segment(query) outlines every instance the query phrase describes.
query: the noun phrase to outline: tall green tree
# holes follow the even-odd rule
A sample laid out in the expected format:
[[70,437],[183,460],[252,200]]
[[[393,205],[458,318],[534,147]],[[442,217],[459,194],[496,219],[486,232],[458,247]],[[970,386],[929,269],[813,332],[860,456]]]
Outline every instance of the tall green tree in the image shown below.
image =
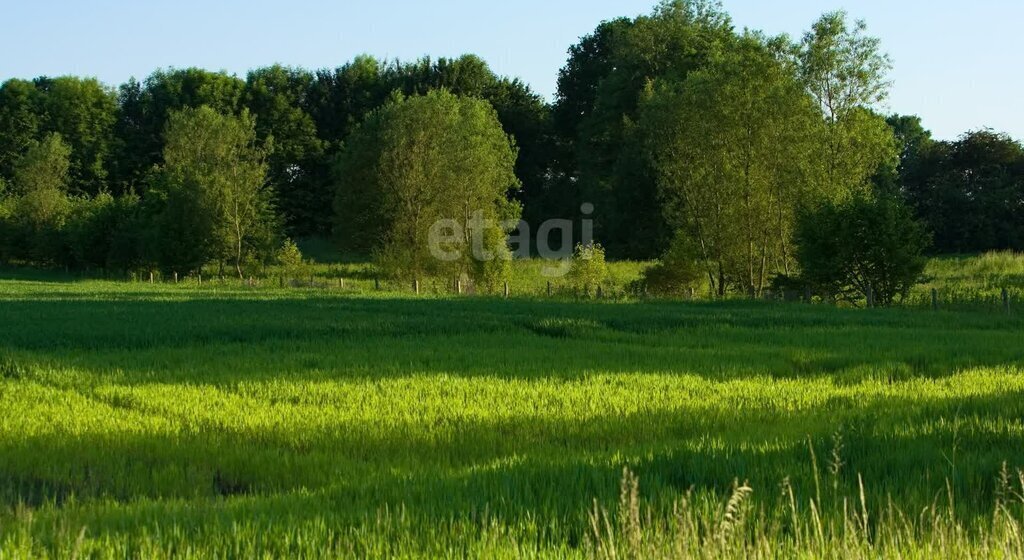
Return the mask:
[[604,23],[570,50],[570,59],[560,75],[558,98],[554,112],[561,145],[574,148],[559,151],[561,187],[574,192],[574,207],[586,201],[596,205],[595,231],[613,256],[654,257],[668,246],[669,229],[660,217],[655,175],[641,146],[642,138],[636,125],[641,95],[648,80],[671,76],[680,81],[689,73],[703,67],[714,45],[732,37],[731,21],[717,3],[700,0],[663,1],[650,16]]
[[666,81],[651,89],[642,112],[642,126],[651,152],[668,220],[698,251],[712,290],[722,296],[730,288],[759,294],[775,274],[789,273],[793,256],[791,239],[796,210],[808,201],[820,197],[812,171],[815,155],[814,137],[821,126],[820,115],[777,45],[759,36],[748,33],[714,54],[706,68],[690,74],[682,83]]
[[824,128],[820,153],[822,174],[832,196],[837,199],[869,191],[872,179],[881,171],[894,168],[897,163],[897,147],[892,128],[873,109],[887,98],[891,83],[886,79],[892,64],[889,57],[881,51],[880,39],[867,35],[867,25],[861,20],[850,26],[845,11],[826,13],[811,27],[795,50],[803,82],[822,110],[826,124]]
[[[633,24],[629,18],[619,18],[614,20],[602,22],[594,31],[569,48],[567,62],[559,72],[555,104],[551,107],[552,130],[552,143],[550,171],[550,178],[547,184],[541,212],[545,217],[571,218],[575,216],[582,202],[587,199],[594,201],[590,189],[583,186],[580,181],[581,171],[580,159],[584,148],[580,145],[582,124],[592,119],[597,102],[598,88],[605,76],[613,70],[615,37],[627,32]],[[524,210],[529,215],[535,213],[530,207]]]
[[[500,268],[502,261],[492,258],[505,251],[506,238],[502,221],[518,219],[519,209],[507,196],[519,185],[514,173],[516,150],[487,101],[457,96],[445,90],[434,90],[423,96],[398,97],[370,115],[350,139],[337,161],[336,235],[344,250],[372,253],[381,269],[392,275],[413,278],[434,274],[470,274],[482,280],[489,276],[487,268],[475,264],[484,260]],[[438,224],[452,223],[451,231],[438,232]],[[438,257],[438,249],[452,258]]]
[[219,113],[212,108],[204,106],[197,109],[189,108],[171,113],[167,128],[163,168],[156,186],[163,205],[158,222],[162,226],[158,229],[161,262],[166,269],[196,270],[209,261],[230,259],[239,277],[243,276],[243,263],[249,255],[269,256],[270,245],[267,241],[276,225],[270,202],[271,193],[266,184],[266,152],[257,142],[254,118],[244,110],[238,117]]
[[54,191],[67,192],[70,180],[71,158],[71,148],[58,133],[50,133],[40,141],[33,141],[29,143],[25,153],[15,164],[13,180],[14,193],[20,195],[47,190]]
[[307,71],[277,65],[252,71],[247,78],[244,104],[256,119],[256,133],[260,142],[272,144],[273,149],[268,158],[268,180],[275,190],[277,206],[291,231],[301,234],[317,233],[326,230],[329,224],[330,190],[322,182],[317,170],[324,152],[324,143],[318,136],[316,125],[308,110],[308,96],[314,80],[313,74]]
[[112,190],[116,192],[127,192],[137,188],[141,191],[144,184],[144,177],[158,161],[153,158],[150,152],[153,144],[160,142],[159,138],[154,139],[152,132],[153,120],[149,113],[147,101],[143,84],[132,77],[119,87],[117,93],[118,105],[117,118],[114,125],[115,142],[113,150],[114,154],[110,172],[109,182]]
[[[319,71],[309,93],[309,107],[329,161],[359,123],[372,111],[384,104],[395,91],[407,96],[425,94],[442,88],[456,95],[484,99],[493,106],[505,132],[513,137],[521,150],[516,165],[516,174],[523,187],[517,194],[532,218],[538,222],[551,216],[546,207],[552,155],[550,110],[546,102],[521,81],[497,76],[481,58],[473,55],[466,55],[456,58],[423,58],[412,62],[380,61],[368,56],[361,56],[334,71]],[[314,186],[311,207],[318,210],[325,207],[320,201],[324,191]]]
[[10,180],[13,176],[15,164],[32,142],[36,140],[39,134],[42,118],[38,108],[38,92],[31,81],[12,79],[0,84],[0,176]]
[[934,144],[931,133],[924,128],[920,117],[909,115],[891,115],[886,120],[895,135],[898,155],[898,164],[892,168],[887,167],[880,170],[874,180],[877,191],[891,196],[904,197],[908,194],[903,186],[909,181],[913,182],[920,174],[923,169],[919,162],[925,161],[923,155],[931,150]]
[[327,150],[336,149],[363,120],[371,112],[386,102],[394,87],[387,77],[384,63],[369,55],[360,55],[347,64],[332,70],[318,70],[309,93],[309,111],[316,125],[319,135]]
[[25,153],[15,164],[13,183],[13,209],[11,218],[14,222],[13,234],[7,239],[9,255],[40,264],[54,264],[61,261],[63,248],[60,235],[70,208],[67,192],[71,162],[71,149],[57,133],[51,133],[39,141],[31,141]]
[[144,185],[146,176],[154,167],[160,164],[164,146],[164,134],[170,114],[180,109],[207,106],[224,115],[236,115],[241,111],[245,82],[235,76],[222,72],[212,72],[196,68],[157,70],[141,84],[130,81],[119,90],[120,110],[115,127],[119,135],[116,180],[120,191],[130,187]]
[[908,156],[901,166],[900,181],[902,192],[911,206],[934,233],[934,249],[941,253],[971,253],[995,250],[1024,250],[1024,145],[1007,135],[990,130],[971,131],[953,142],[926,142]]
[[535,226],[547,219],[560,215],[549,206],[550,173],[553,163],[553,138],[550,108],[543,98],[531,90],[529,86],[517,79],[500,78],[485,91],[484,98],[493,106],[505,132],[513,138],[518,149],[515,172],[522,186],[515,194],[523,207],[523,219]]
[[519,149],[516,165],[516,174],[522,186],[517,195],[524,207],[524,218],[535,224],[555,215],[546,208],[549,171],[552,163],[550,108],[544,100],[521,81],[497,76],[483,59],[475,55],[464,55],[457,58],[422,59],[409,63],[392,63],[385,72],[385,79],[397,89],[408,95],[423,94],[438,89],[445,89],[456,95],[474,97],[485,100],[493,106],[505,132],[514,138]]
[[117,117],[117,97],[114,91],[93,78],[80,78],[67,76],[55,78],[37,78],[35,83],[39,93],[40,112],[42,116],[41,129],[46,132],[58,133],[71,149],[70,190],[78,194],[94,195],[107,189],[107,181],[115,144],[114,127]]

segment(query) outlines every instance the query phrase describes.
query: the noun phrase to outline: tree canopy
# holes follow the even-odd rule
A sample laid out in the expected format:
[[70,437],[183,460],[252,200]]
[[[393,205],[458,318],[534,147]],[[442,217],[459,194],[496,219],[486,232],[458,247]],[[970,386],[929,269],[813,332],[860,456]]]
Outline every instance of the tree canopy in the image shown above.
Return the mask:
[[1006,135],[984,129],[967,133],[955,141],[945,142],[933,141],[928,132],[921,129],[914,132],[913,140],[908,142],[900,166],[898,181],[901,193],[934,234],[935,249],[941,253],[969,253],[1003,249],[1024,250],[1024,145]]
[[731,20],[716,3],[699,0],[663,1],[651,15],[605,22],[569,50],[569,60],[559,75],[557,99],[553,110],[559,143],[564,147],[559,151],[558,172],[561,184],[554,188],[568,189],[576,203],[567,208],[561,205],[555,209],[570,218],[580,202],[592,202],[598,209],[594,234],[604,241],[610,256],[654,257],[663,250],[670,235],[658,203],[655,176],[642,147],[636,124],[642,94],[648,81],[668,77],[681,82],[691,72],[703,68],[716,44],[729,41],[732,36]]
[[243,261],[252,254],[268,255],[274,237],[276,221],[271,211],[270,194],[265,181],[266,172],[265,151],[256,141],[255,121],[247,111],[236,117],[222,114],[207,106],[196,109],[187,108],[171,113],[167,127],[164,161],[155,184],[157,205],[159,264],[166,270],[194,271],[207,262],[218,260],[232,262],[239,277],[243,276]]
[[[674,292],[698,269],[714,293],[762,293],[774,277],[798,274],[796,216],[854,200],[899,199],[934,235],[933,251],[947,253],[1024,248],[1024,148],[1013,138],[985,128],[948,142],[934,140],[916,116],[880,114],[889,93],[891,61],[865,24],[837,11],[824,14],[801,37],[769,37],[755,31],[737,31],[718,1],[664,0],[650,14],[604,21],[569,48],[551,104],[517,78],[498,75],[476,55],[399,61],[363,55],[337,67],[313,70],[276,65],[254,69],[243,76],[194,68],[166,68],[114,88],[93,79],[69,76],[10,79],[0,85],[0,218],[4,261],[65,266],[195,270],[208,263],[232,264],[239,275],[248,263],[276,258],[281,238],[335,237],[349,256],[374,254],[393,271],[412,258],[411,274],[448,273],[500,278],[500,267],[465,261],[438,265],[423,254],[424,225],[438,219],[464,219],[457,203],[479,206],[487,217],[524,217],[535,248],[546,220],[571,219],[572,227],[559,230],[567,247],[593,239],[614,259],[656,259],[679,264],[680,271],[660,270],[651,275]],[[508,224],[484,232],[488,253],[507,253]],[[47,215],[30,228],[26,217]]]
[[657,174],[660,193],[665,203],[665,216],[678,233],[695,241],[712,289],[721,295],[731,286],[746,292],[760,293],[774,274],[788,273],[792,265],[792,224],[796,210],[822,196],[822,185],[815,182],[816,139],[822,136],[821,118],[785,60],[763,37],[748,34],[712,55],[706,67],[689,75],[683,82],[664,80],[652,87],[643,107],[641,122]]
[[412,97],[397,96],[366,118],[339,155],[335,170],[337,186],[335,233],[340,244],[352,251],[371,253],[382,270],[394,276],[418,278],[431,274],[475,274],[475,261],[494,261],[505,245],[505,227],[519,218],[519,208],[508,195],[520,186],[513,170],[517,153],[509,136],[504,132],[493,108],[483,100],[457,96],[443,89]]

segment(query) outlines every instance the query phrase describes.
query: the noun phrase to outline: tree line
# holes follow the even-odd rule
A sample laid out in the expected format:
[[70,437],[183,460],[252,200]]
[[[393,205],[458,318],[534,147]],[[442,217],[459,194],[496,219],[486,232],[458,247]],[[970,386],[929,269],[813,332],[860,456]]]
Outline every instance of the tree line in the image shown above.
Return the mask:
[[[161,70],[113,89],[93,79],[66,77],[6,81],[0,90],[0,260],[126,270],[143,267],[186,272],[215,261],[234,269],[274,259],[286,236],[329,235],[348,253],[370,256],[393,274],[469,274],[489,282],[502,275],[500,259],[437,259],[427,241],[431,224],[480,211],[488,223],[540,223],[550,218],[591,219],[594,236],[612,258],[661,259],[663,267],[650,275],[670,287],[704,278],[712,291],[760,293],[813,268],[815,236],[840,231],[827,221],[864,215],[864,205],[893,220],[913,221],[924,232],[913,245],[943,253],[1024,248],[1024,154],[1019,142],[989,130],[971,132],[955,142],[934,141],[915,116],[882,116],[891,63],[862,22],[850,22],[843,12],[825,14],[800,38],[737,30],[718,3],[700,0],[668,0],[646,15],[605,21],[569,49],[554,102],[548,103],[519,80],[496,76],[478,56],[399,63],[362,56],[338,68],[314,71],[278,66],[253,70],[244,78],[192,68]],[[445,253],[478,245],[489,254],[507,251],[508,225],[440,232]],[[907,233],[906,223],[891,223],[875,230]],[[584,202],[597,210],[584,216]]]
[[[271,258],[274,238],[333,234],[335,219],[333,208],[339,178],[335,172],[343,143],[376,111],[399,97],[416,97],[443,90],[462,98],[482,100],[497,117],[502,134],[517,138],[513,172],[523,185],[538,185],[546,178],[546,128],[549,106],[522,81],[498,77],[475,55],[453,59],[422,59],[413,63],[385,62],[364,55],[335,70],[310,71],[276,66],[254,70],[244,80],[228,74],[195,69],[157,71],[143,82],[131,81],[114,90],[94,79],[70,77],[8,80],[0,88],[0,258],[6,261],[126,270],[141,266],[192,271],[206,259],[225,261],[227,234],[208,224],[200,227],[195,209],[163,207],[192,197],[191,203],[207,209],[229,203],[203,193],[208,190],[228,194],[223,187],[239,160],[248,162],[253,184],[259,184],[260,234],[243,240],[243,257],[257,260]],[[174,191],[169,175],[195,187],[190,193]],[[205,158],[188,147],[201,146],[210,151]],[[238,239],[234,239],[234,260],[238,260]],[[225,247],[215,250],[210,247],[222,241]],[[98,245],[111,245],[104,255]]]

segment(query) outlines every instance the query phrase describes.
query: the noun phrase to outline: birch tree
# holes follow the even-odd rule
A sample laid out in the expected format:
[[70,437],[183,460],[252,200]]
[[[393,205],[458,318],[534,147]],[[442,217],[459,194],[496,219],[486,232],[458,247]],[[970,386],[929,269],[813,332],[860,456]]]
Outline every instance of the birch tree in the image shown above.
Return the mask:
[[890,58],[882,51],[880,40],[867,34],[867,26],[862,20],[849,25],[846,12],[838,11],[825,14],[816,22],[795,49],[795,57],[802,82],[819,107],[825,120],[819,151],[824,183],[832,200],[844,200],[853,195],[868,193],[872,176],[887,167],[896,168],[898,151],[894,135],[884,118],[875,112],[876,108],[887,100],[891,84],[886,77],[892,66]]
[[667,216],[679,233],[694,238],[712,291],[721,296],[731,287],[759,295],[774,274],[789,272],[792,258],[790,244],[795,213],[802,200],[813,195],[812,166],[813,140],[821,123],[813,103],[795,77],[795,72],[782,54],[780,44],[749,33],[713,55],[708,67],[693,74],[681,83],[660,83],[651,87],[644,105],[644,124]]
[[[230,259],[238,276],[245,277],[242,266],[248,252],[257,252],[264,244],[259,242],[277,227],[271,204],[271,192],[265,180],[267,167],[265,163],[266,150],[256,143],[254,119],[245,111],[238,117],[223,115],[206,106],[194,109],[188,108],[171,114],[167,127],[162,188],[170,191],[169,204],[187,204],[191,207],[184,213],[171,209],[171,214],[188,221],[177,226],[193,229],[187,239],[201,240],[207,254],[199,254],[196,260]],[[195,262],[183,263],[190,269],[204,263]],[[164,239],[165,244],[185,241]]]

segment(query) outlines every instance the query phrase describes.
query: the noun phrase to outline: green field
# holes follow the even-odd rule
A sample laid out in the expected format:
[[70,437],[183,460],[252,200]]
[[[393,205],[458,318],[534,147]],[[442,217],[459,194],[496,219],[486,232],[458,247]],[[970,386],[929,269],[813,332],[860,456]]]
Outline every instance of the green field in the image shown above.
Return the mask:
[[[760,302],[580,301],[552,298],[421,297],[369,290],[364,277],[346,289],[281,289],[268,280],[258,289],[218,282],[169,284],[80,281],[18,273],[0,283],[0,557],[54,556],[143,557],[377,556],[512,557],[797,556],[966,555],[1019,557],[1024,551],[1024,481],[1016,469],[1024,466],[1024,317],[981,306],[977,311],[865,310]],[[932,266],[950,278],[964,265]]]

